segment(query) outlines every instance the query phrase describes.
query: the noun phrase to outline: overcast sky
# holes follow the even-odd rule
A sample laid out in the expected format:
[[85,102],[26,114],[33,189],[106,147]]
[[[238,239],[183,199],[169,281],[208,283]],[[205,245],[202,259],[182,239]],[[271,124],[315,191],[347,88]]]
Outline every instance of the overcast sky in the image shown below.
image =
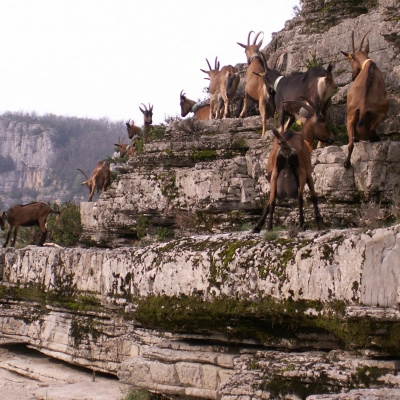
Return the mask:
[[265,32],[263,47],[271,40],[271,33],[282,29],[286,20],[293,18],[293,8],[299,0],[209,0],[195,1],[173,0],[166,1],[108,0],[1,0],[0,40],[0,113],[7,111],[35,112],[40,115],[51,113],[57,115],[96,118],[106,117],[113,121],[133,119],[140,126],[143,122],[143,117],[138,108],[141,103],[154,105],[153,123],[162,123],[166,116],[180,115],[179,94],[182,88],[188,97],[194,100],[205,98],[204,89],[208,84],[199,68],[207,69],[206,58],[212,63],[217,55],[222,66],[246,61],[244,50],[237,42],[246,43],[249,30]]

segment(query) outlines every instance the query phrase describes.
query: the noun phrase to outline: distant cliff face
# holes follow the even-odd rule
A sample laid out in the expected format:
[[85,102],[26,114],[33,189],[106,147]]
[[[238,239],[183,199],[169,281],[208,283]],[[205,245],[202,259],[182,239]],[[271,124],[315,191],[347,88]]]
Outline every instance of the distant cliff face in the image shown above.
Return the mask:
[[86,200],[88,196],[87,187],[79,185],[86,179],[76,168],[81,168],[88,176],[99,161],[113,154],[115,138],[126,136],[126,130],[122,121],[113,123],[106,120],[95,120],[49,115],[38,117],[34,115],[14,113],[8,113],[0,116],[0,209],[7,208],[16,203],[25,203],[35,200],[55,202],[61,202],[74,200],[78,202]]
[[2,167],[0,171],[0,196],[5,206],[9,204],[8,199],[12,202],[17,200],[21,201],[35,199],[39,193],[43,191],[44,184],[50,175],[51,171],[51,165],[54,161],[54,147],[53,143],[54,131],[51,129],[45,129],[39,124],[20,123],[7,119],[0,119],[0,157],[2,161]]

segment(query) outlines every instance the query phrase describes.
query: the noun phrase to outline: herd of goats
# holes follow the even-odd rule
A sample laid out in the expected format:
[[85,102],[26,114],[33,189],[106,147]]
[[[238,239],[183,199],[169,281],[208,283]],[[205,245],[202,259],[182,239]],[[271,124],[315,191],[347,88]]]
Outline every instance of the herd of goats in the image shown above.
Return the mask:
[[[278,59],[284,52],[278,53],[270,69],[264,55],[260,50],[263,40],[257,41],[262,32],[249,31],[247,44],[237,43],[246,50],[247,64],[244,103],[239,118],[245,117],[249,98],[257,102],[262,121],[262,139],[266,134],[266,121],[277,113],[278,117],[279,129],[272,130],[275,137],[266,167],[267,178],[270,183],[270,199],[252,232],[259,233],[269,215],[267,230],[272,229],[276,199],[297,198],[299,205],[299,226],[304,227],[303,202],[303,195],[305,184],[309,187],[314,211],[315,220],[318,225],[322,222],[312,176],[311,153],[313,140],[333,144],[334,136],[330,131],[325,119],[328,103],[336,87],[332,74],[332,65],[325,69],[321,67],[314,67],[305,72],[296,72],[283,77],[276,68]],[[352,35],[352,53],[342,52],[348,59],[351,65],[353,81],[347,95],[347,117],[346,126],[349,139],[347,157],[344,163],[345,169],[350,167],[354,141],[361,140],[378,141],[377,127],[385,118],[389,108],[384,81],[380,70],[374,61],[368,57],[369,49],[369,41],[362,50],[367,31],[361,39],[357,51],[354,42],[354,31]],[[208,75],[210,100],[209,105],[188,99],[182,90],[180,96],[181,114],[183,118],[191,112],[196,120],[207,120],[228,117],[230,104],[236,93],[240,80],[238,69],[229,65],[221,68],[216,57],[214,70],[207,59],[209,70],[200,70]],[[6,247],[13,229],[14,233],[11,242],[12,247],[15,243],[18,227],[39,225],[42,234],[38,246],[44,245],[47,233],[46,222],[49,213],[59,213],[40,201],[24,205],[14,205],[0,217],[0,227],[4,230],[6,221],[10,224],[4,247]],[[139,107],[144,117],[144,126],[140,128],[129,121],[126,123],[130,144],[121,143],[115,144],[122,158],[127,154],[130,159],[137,154],[135,142],[141,138],[145,144],[152,122],[153,106],[147,106]],[[87,185],[90,191],[89,202],[96,191],[105,191],[110,184],[110,166],[108,162],[100,161],[89,179],[81,169],[86,179],[81,185]],[[288,129],[296,119],[303,122],[301,132]],[[251,34],[256,34],[251,44]]]

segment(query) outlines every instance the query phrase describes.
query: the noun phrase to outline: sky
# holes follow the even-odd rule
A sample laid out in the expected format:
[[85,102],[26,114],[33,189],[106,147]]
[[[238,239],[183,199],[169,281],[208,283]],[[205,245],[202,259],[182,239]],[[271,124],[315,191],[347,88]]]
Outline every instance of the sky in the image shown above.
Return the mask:
[[163,123],[166,117],[180,115],[179,96],[182,89],[191,100],[205,99],[204,89],[209,84],[200,68],[208,70],[206,57],[213,66],[216,55],[222,66],[246,62],[244,51],[236,42],[246,43],[249,31],[264,31],[263,47],[271,41],[271,33],[282,30],[286,21],[294,17],[293,7],[299,4],[299,0],[204,0],[197,2],[178,0],[160,1],[114,0],[1,0],[0,42],[0,113],[8,111],[99,119],[104,118],[114,121],[133,119],[140,127],[143,123],[143,116],[139,109],[141,103],[153,105],[153,124]]

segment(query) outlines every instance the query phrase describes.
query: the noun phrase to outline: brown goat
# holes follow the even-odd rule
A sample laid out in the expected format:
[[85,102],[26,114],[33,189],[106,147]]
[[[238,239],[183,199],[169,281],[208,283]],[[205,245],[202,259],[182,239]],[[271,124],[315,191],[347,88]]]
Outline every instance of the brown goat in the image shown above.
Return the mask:
[[300,99],[305,101],[284,101],[283,103],[287,104],[292,103],[297,105],[306,110],[308,114],[308,118],[304,122],[301,132],[308,148],[312,151],[312,147],[314,140],[317,140],[324,143],[333,144],[335,140],[335,137],[329,128],[324,116],[322,114],[319,106],[317,106],[309,99],[305,97],[300,97]]
[[303,196],[305,184],[307,184],[311,193],[311,199],[314,209],[315,220],[318,224],[323,221],[318,209],[318,202],[314,187],[310,151],[300,132],[288,130],[281,136],[277,130],[273,129],[275,137],[271,151],[267,163],[267,178],[270,177],[270,195],[268,203],[262,215],[257,224],[253,229],[253,233],[260,233],[268,214],[269,218],[267,229],[272,231],[273,222],[273,218],[276,202],[276,198],[280,199],[289,198],[297,198],[299,205],[299,223],[300,227],[304,227],[303,201]]
[[110,184],[111,183],[111,179],[110,164],[105,161],[99,161],[96,167],[93,171],[90,178],[88,178],[84,171],[78,168],[78,170],[85,176],[86,180],[80,184],[83,185],[87,185],[89,189],[90,193],[89,197],[88,202],[91,202],[95,192],[95,190],[105,192]]
[[41,237],[37,246],[43,246],[46,239],[48,230],[47,231],[46,222],[49,214],[53,213],[60,214],[60,211],[53,209],[46,204],[41,202],[34,202],[24,205],[14,205],[8,210],[4,212],[0,218],[0,226],[3,231],[5,227],[6,220],[10,226],[7,235],[6,240],[3,247],[6,247],[9,241],[13,228],[14,232],[10,245],[12,248],[15,244],[17,233],[20,226],[24,227],[39,226],[41,231]]
[[354,32],[352,32],[352,39],[353,53],[341,52],[349,59],[352,69],[352,76],[354,81],[348,92],[347,99],[347,116],[346,127],[349,138],[348,149],[348,154],[343,166],[348,169],[351,165],[351,156],[354,146],[354,141],[359,140],[367,140],[374,142],[380,140],[376,131],[378,126],[386,117],[389,107],[389,103],[386,97],[386,89],[382,74],[375,62],[368,58],[369,46],[368,42],[363,52],[362,48],[363,42],[368,32],[363,37],[360,42],[358,50],[355,52],[354,41]]
[[241,43],[237,43],[242,47],[245,48],[245,53],[247,57],[247,61],[248,65],[246,73],[246,78],[245,93],[242,111],[239,116],[241,118],[246,117],[248,100],[249,97],[257,101],[262,120],[262,137],[265,137],[267,119],[273,116],[274,112],[268,105],[268,101],[271,91],[265,86],[262,78],[254,73],[264,73],[264,60],[262,55],[259,51],[263,41],[262,38],[259,43],[256,43],[259,35],[264,32],[259,32],[256,34],[252,44],[250,44],[250,36],[255,31],[250,31],[248,35],[247,45]]
[[137,150],[136,145],[138,139],[136,138],[132,139],[131,143],[129,144],[121,142],[120,137],[118,143],[114,143],[114,144],[118,149],[121,158],[123,158],[127,153],[128,155],[128,159],[130,159],[136,155],[137,154]]
[[143,138],[143,142],[144,144],[148,143],[148,133],[151,127],[152,123],[153,109],[153,105],[149,105],[148,109],[143,103],[140,105],[143,105],[143,110],[140,106],[139,108],[142,113],[143,113],[144,119],[144,123],[142,131]]
[[[240,80],[239,70],[231,65],[223,66],[221,70],[219,68],[220,65],[216,56],[214,69],[213,70],[207,58],[206,60],[209,67],[209,71],[201,69],[201,71],[207,74],[209,78],[205,78],[210,80],[209,90],[210,96],[210,119],[217,118],[227,118],[229,111],[229,105],[236,93]],[[224,111],[221,110],[224,105]]]
[[210,105],[203,103],[199,103],[193,100],[188,99],[182,89],[180,93],[180,98],[181,116],[184,117],[191,112],[195,113],[194,114],[194,118],[198,120],[210,120]]
[[132,119],[132,124],[129,119],[126,123],[128,134],[129,139],[133,139],[135,137],[140,137],[142,134],[142,129],[134,124],[134,122]]

